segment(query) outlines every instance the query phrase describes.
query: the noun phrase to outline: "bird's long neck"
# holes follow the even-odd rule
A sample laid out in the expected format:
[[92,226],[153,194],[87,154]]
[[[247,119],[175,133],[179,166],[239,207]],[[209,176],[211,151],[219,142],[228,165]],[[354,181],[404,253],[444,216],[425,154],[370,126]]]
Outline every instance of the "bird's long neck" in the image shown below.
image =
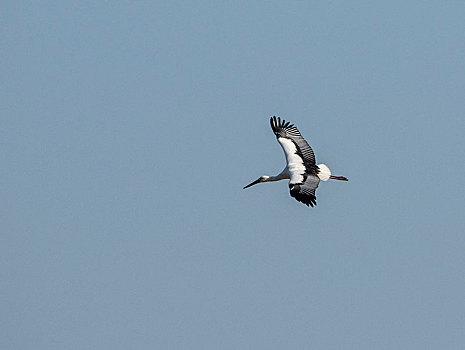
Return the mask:
[[291,178],[290,177],[289,172],[288,173],[287,168],[285,168],[281,173],[275,176],[271,176],[266,180],[269,181],[278,181]]

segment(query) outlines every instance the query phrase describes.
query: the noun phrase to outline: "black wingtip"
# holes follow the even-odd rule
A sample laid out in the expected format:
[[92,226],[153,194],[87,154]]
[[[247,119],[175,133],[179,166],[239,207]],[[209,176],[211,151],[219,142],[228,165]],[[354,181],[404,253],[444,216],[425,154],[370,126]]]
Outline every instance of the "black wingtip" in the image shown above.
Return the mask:
[[290,196],[294,198],[308,207],[308,206],[313,207],[317,205],[316,198],[317,197],[313,194],[303,193],[301,191],[301,185],[297,184],[291,184],[289,185],[290,189]]
[[289,129],[294,128],[294,124],[289,124],[291,123],[285,120],[286,119],[282,119],[279,117],[274,116],[270,117],[270,124],[273,131],[276,135],[280,130],[285,129]]

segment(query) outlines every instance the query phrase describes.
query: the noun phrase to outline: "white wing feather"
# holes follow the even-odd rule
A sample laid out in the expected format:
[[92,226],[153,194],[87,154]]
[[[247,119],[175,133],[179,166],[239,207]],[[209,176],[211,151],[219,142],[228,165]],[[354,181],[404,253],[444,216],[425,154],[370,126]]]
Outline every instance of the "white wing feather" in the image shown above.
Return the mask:
[[299,183],[303,181],[303,175],[307,169],[303,163],[302,159],[296,153],[296,147],[294,143],[289,139],[280,137],[277,139],[284,151],[287,163],[287,167],[290,174],[290,183]]

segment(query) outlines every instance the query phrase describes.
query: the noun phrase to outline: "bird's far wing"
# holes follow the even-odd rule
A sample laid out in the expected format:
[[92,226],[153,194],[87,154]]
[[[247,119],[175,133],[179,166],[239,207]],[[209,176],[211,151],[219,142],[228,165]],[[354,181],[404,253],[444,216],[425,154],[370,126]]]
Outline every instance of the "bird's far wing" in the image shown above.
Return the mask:
[[[273,116],[270,120],[271,127],[273,131],[278,139],[283,138],[290,140],[294,144],[296,149],[295,154],[301,157],[309,173],[313,173],[317,169],[315,163],[315,156],[313,151],[306,141],[301,135],[297,128],[292,124],[283,120],[281,121],[280,117]],[[285,147],[282,142],[280,142],[286,154],[286,157],[288,161],[292,155],[288,154],[289,150],[289,147]]]
[[315,175],[309,175],[305,178],[303,183],[294,183],[296,184],[291,183],[289,184],[290,192],[291,197],[293,197],[298,201],[308,206],[312,206],[317,205],[315,191],[319,184],[320,179]]

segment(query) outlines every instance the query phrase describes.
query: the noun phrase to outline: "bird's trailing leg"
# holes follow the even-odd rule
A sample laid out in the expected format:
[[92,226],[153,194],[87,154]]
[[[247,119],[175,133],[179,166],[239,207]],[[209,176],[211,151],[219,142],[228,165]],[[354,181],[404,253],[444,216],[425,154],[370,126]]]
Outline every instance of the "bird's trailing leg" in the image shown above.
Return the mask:
[[342,176],[337,176],[331,175],[329,178],[331,179],[344,181],[348,181],[348,179],[346,177]]

